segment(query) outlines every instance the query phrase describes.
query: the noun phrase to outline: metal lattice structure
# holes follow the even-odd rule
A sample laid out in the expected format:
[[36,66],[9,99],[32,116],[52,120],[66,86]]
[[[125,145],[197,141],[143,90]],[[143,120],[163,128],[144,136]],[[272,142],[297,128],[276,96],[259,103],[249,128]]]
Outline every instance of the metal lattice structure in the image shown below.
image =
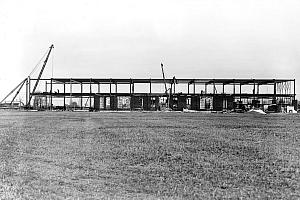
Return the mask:
[[[96,78],[52,78],[39,80],[45,84],[45,91],[30,93],[30,84],[38,79],[27,79],[26,81],[28,100],[33,96],[38,97],[43,99],[41,107],[45,109],[60,109],[64,110],[68,109],[109,110],[162,110],[168,103],[171,109],[176,110],[190,109],[195,110],[213,110],[218,111],[222,110],[243,109],[251,107],[256,107],[272,109],[274,112],[291,105],[297,106],[296,98],[295,79],[175,79],[130,79]],[[165,82],[169,86],[170,93],[168,96],[163,89],[161,92],[153,91],[153,87],[157,85],[164,86]],[[142,83],[144,87],[142,92],[135,92],[135,86]],[[119,85],[126,86],[127,91],[118,91]],[[180,86],[184,86],[186,90],[181,92],[176,89]],[[53,104],[54,100],[59,101],[58,105]],[[74,98],[79,102],[73,103]],[[100,89],[106,86],[106,90]],[[244,86],[248,90],[243,90]]]

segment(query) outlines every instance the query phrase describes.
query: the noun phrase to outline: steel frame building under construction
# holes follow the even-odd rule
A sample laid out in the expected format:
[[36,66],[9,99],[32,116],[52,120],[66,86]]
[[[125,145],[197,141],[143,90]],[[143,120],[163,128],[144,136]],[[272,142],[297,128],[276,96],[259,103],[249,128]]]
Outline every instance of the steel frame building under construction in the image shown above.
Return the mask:
[[[25,84],[26,96],[25,108],[32,109],[30,108],[45,110],[59,109],[64,110],[93,110],[97,111],[102,110],[144,110],[148,111],[163,110],[211,110],[215,111],[232,110],[246,110],[252,107],[275,112],[281,112],[289,106],[293,106],[297,111],[296,90],[296,86],[295,79],[177,79],[174,77],[171,79],[165,79],[163,64],[161,64],[163,79],[124,79],[64,78],[59,78],[41,79],[44,70],[51,52],[54,47],[53,43],[45,55],[46,57],[37,79],[30,78],[31,74],[16,87],[0,102],[0,106],[8,104],[4,102],[11,94],[16,93],[8,105],[14,105],[14,101]],[[136,91],[136,85],[144,85],[140,91]],[[37,90],[37,89],[41,85],[45,85],[45,91]],[[157,85],[164,86],[163,90],[157,90]],[[119,86],[123,86],[123,90],[118,90]],[[35,83],[31,91],[31,83]],[[184,90],[181,89],[184,85]]]
[[[38,80],[28,78],[26,81],[26,102],[33,97],[40,99],[40,103],[34,101],[35,107],[42,109],[59,109],[64,110],[68,109],[85,110],[142,110],[149,111],[162,110],[167,107],[173,110],[180,110],[187,109],[200,111],[205,110],[216,111],[246,109],[252,107],[256,107],[275,112],[279,112],[288,106],[294,106],[297,111],[296,90],[296,86],[295,79],[176,79],[175,77],[172,79],[114,79],[110,78],[106,79],[82,78],[61,78],[39,79],[45,86],[45,91],[34,92],[30,92],[30,83]],[[156,85],[162,86],[165,84],[169,86],[168,91],[157,92],[152,89]],[[143,91],[136,92],[135,87],[139,84],[143,84]],[[180,92],[176,90],[179,85],[186,87],[186,92]],[[125,87],[127,91],[118,91],[119,86]],[[71,104],[76,99],[77,103]],[[270,88],[264,90],[263,87]],[[60,103],[53,103],[55,101]],[[247,88],[245,92],[244,88]]]

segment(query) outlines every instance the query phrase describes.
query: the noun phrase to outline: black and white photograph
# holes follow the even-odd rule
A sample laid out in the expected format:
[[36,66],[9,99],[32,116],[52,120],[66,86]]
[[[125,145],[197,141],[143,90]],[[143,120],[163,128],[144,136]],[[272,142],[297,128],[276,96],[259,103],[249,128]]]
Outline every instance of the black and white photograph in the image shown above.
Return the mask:
[[300,0],[294,0],[58,0],[0,0],[0,199],[7,200],[82,200],[114,199],[118,200],[145,199],[149,200],[226,199],[300,199],[300,14]]

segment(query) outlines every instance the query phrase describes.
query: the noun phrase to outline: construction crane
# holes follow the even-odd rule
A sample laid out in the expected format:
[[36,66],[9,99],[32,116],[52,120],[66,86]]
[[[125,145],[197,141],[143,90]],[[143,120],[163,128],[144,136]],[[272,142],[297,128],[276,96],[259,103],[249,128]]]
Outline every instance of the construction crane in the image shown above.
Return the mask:
[[[44,63],[38,77],[36,82],[32,91],[32,93],[34,93],[38,85],[40,79],[47,63],[49,57],[51,52],[54,47],[53,43],[50,47],[50,48],[45,60],[44,59]],[[27,103],[26,107],[30,107],[30,102],[32,98],[32,95],[29,95],[29,99]]]
[[161,67],[163,79],[164,80],[165,92],[167,95],[167,89],[168,91],[166,83],[164,70],[163,67],[163,63],[161,63]]
[[[168,89],[167,86],[166,82],[165,75],[163,67],[163,63],[161,63],[162,74],[164,82],[165,90],[165,94],[166,94],[168,99],[167,100],[168,103],[167,104],[166,110],[170,110],[170,106],[171,92],[171,88]],[[168,90],[170,90],[170,92],[168,95]]]

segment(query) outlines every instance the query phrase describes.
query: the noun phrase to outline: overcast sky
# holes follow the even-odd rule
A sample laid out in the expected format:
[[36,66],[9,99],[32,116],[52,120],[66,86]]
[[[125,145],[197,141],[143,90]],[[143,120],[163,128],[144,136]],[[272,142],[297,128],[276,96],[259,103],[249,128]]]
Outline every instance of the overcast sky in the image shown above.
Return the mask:
[[[58,0],[40,1],[28,0],[24,1],[8,0],[0,0],[0,95],[1,99],[14,87],[31,72],[35,65],[52,43],[55,47],[53,53],[53,69],[54,77],[131,78],[161,78],[160,62],[165,63],[166,77],[190,78],[295,78],[297,82],[297,92],[300,96],[300,22],[300,0],[292,0],[184,0],[180,1],[172,0],[154,0],[148,1],[142,0],[78,1],[74,0],[66,1]],[[43,77],[51,77],[52,71],[52,56]]]

